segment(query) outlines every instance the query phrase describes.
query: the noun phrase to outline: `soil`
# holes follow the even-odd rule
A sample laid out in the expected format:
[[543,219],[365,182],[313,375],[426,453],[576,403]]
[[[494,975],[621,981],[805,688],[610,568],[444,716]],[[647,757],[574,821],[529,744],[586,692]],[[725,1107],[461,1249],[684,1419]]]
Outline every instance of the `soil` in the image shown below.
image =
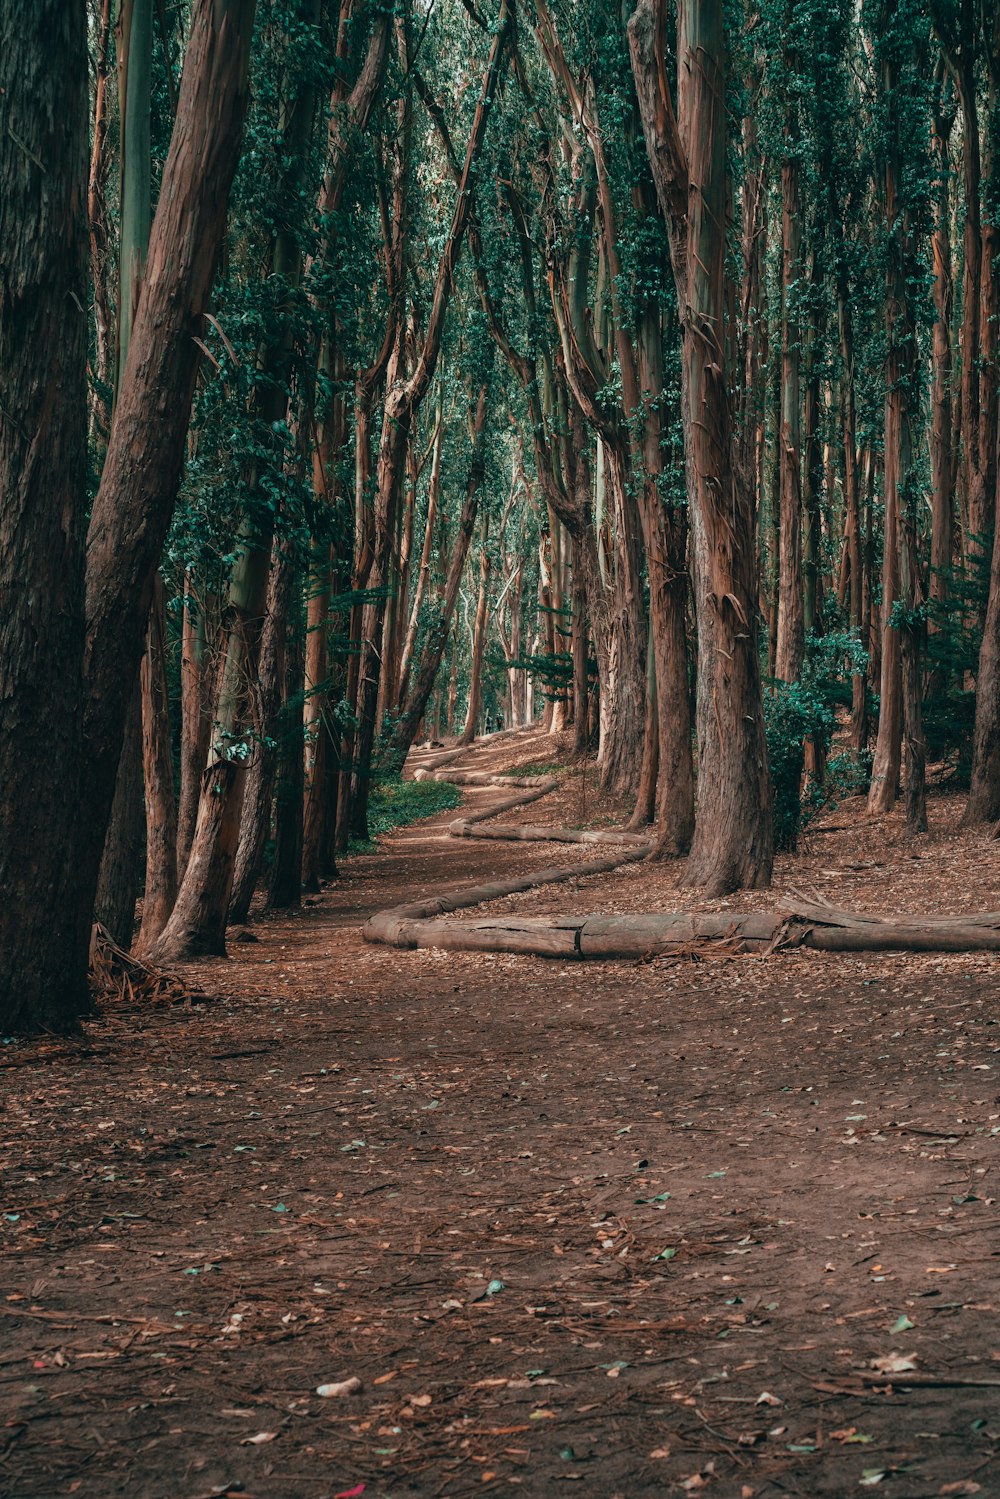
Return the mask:
[[[229,957],[181,970],[203,997],[172,1005],[108,1003],[78,1041],[9,1042],[0,1052],[4,1109],[0,1371],[0,1495],[271,1499],[518,1493],[594,1495],[828,1496],[1000,1494],[1000,1357],[997,1213],[1000,1039],[995,956],[787,954],[571,965],[503,955],[400,951],[363,945],[359,925],[376,910],[442,888],[580,860],[580,847],[447,838],[449,811],[344,864],[343,877],[295,915],[259,916]],[[931,834],[907,841],[896,816],[869,825],[856,805],[840,806],[777,868],[776,891],[706,905],[765,909],[792,887],[863,909],[958,911],[1000,906],[1000,848],[985,836],[957,832],[960,801],[941,792],[931,798]],[[646,863],[497,904],[531,912],[690,908],[673,866]],[[531,821],[602,825],[622,814],[598,793],[592,765],[525,811]],[[477,745],[463,764],[487,770],[560,759],[538,734]],[[318,1395],[317,1387],[357,1379],[355,1393]],[[497,791],[467,789],[462,804],[478,808]]]

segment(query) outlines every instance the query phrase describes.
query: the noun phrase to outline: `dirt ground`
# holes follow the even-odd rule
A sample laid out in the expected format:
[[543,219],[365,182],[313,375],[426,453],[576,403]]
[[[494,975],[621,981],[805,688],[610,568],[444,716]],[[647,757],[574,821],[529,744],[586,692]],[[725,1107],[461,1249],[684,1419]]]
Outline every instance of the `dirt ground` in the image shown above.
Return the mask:
[[[184,971],[205,999],[161,1008],[111,1004],[77,1042],[6,1043],[0,1050],[3,1109],[0,1310],[0,1496],[313,1499],[488,1493],[705,1496],[1000,1495],[1000,1247],[994,1201],[1000,1125],[997,960],[992,955],[778,955],[570,965],[540,959],[365,947],[358,927],[373,910],[449,886],[580,859],[579,847],[447,839],[452,812],[392,836],[294,917],[262,917],[226,959]],[[895,818],[870,826],[853,804],[836,809],[777,870],[776,891],[714,904],[763,909],[791,888],[864,909],[950,911],[1000,908],[1000,846],[983,836],[957,833],[959,800],[934,796],[929,836],[908,842]],[[693,905],[671,866],[641,865],[512,898],[496,908],[537,912],[667,909]],[[604,823],[615,818],[590,769],[510,820]],[[470,752],[469,766],[496,769],[557,759],[546,740],[505,737]],[[354,1379],[359,1391],[319,1395],[318,1387]],[[466,807],[497,793],[469,790]]]

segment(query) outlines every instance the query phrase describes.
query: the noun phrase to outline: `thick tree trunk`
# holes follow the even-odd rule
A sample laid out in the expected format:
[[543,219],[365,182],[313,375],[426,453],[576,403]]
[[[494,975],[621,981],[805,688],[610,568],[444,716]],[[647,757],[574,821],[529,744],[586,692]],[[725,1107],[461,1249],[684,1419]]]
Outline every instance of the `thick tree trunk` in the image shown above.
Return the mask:
[[127,703],[141,658],[155,572],[177,491],[200,349],[190,334],[206,306],[225,223],[230,184],[238,161],[254,5],[228,0],[196,0],[176,118],[151,236],[143,281],[107,455],[88,533],[85,748],[85,786],[78,829],[76,872],[81,902],[90,905],[113,788],[111,773],[120,747]]
[[644,409],[642,464],[644,476],[639,501],[645,543],[649,599],[650,630],[655,681],[655,726],[658,738],[655,855],[677,857],[689,851],[694,830],[694,785],[686,617],[688,587],[686,518],[681,507],[665,504],[658,485],[664,469],[661,408],[663,403],[662,332],[658,307],[646,306],[640,323],[638,343],[638,378],[648,409]]
[[607,481],[615,523],[616,542],[613,579],[607,617],[606,732],[603,738],[601,785],[626,799],[636,796],[641,774],[646,701],[645,675],[646,631],[640,574],[641,562],[638,517],[629,493],[630,480],[627,450],[606,441]]
[[[5,121],[0,136],[0,359],[4,387],[0,423],[0,905],[0,1032],[69,1028],[89,1007],[86,974],[92,904],[101,845],[97,845],[91,888],[81,893],[72,859],[66,857],[68,824],[79,805],[83,606],[83,528],[86,473],[87,142],[88,130],[86,8],[82,0],[38,0],[29,6],[0,0],[0,93]],[[118,744],[108,778],[113,789]]]
[[110,161],[108,134],[110,95],[112,12],[111,0],[101,0],[96,49],[92,144],[88,184],[88,212],[90,224],[90,262],[94,312],[95,352],[91,398],[91,430],[95,445],[103,452],[110,429],[111,409],[110,393],[113,386],[114,315],[107,283],[107,268],[111,253],[113,227],[106,200],[106,186]]
[[[209,765],[225,759],[237,759],[246,771],[251,723],[248,714],[257,677],[264,617],[267,604],[274,525],[273,510],[259,502],[248,507],[239,538],[241,550],[233,569],[223,623],[213,739],[209,752]],[[286,419],[293,350],[289,312],[292,293],[302,277],[302,248],[291,223],[285,218],[275,232],[268,270],[282,297],[276,333],[260,351],[260,366],[254,391],[254,414],[266,441],[274,442]],[[215,878],[213,849],[205,844],[193,849],[180,887],[175,913],[160,936],[155,951],[158,961],[175,961],[197,952],[223,950],[231,890]],[[312,80],[302,77],[294,93],[282,103],[282,139],[285,166],[280,196],[294,202],[302,190],[313,120],[314,92]],[[194,842],[214,835],[228,841],[234,823],[241,824],[247,774],[218,778],[209,775],[202,781],[202,796],[233,796],[236,805],[199,818]],[[240,903],[248,907],[247,881],[255,878],[260,857],[255,855],[256,831],[244,849],[250,864],[235,862],[228,846],[219,848],[219,862],[233,874],[238,867],[242,876]],[[259,461],[245,477],[251,492],[259,490],[261,470]],[[204,931],[195,930],[190,923],[195,917],[204,922]],[[255,798],[263,791],[253,774]],[[257,800],[250,820],[261,815]],[[219,904],[209,902],[210,890]],[[201,889],[189,888],[198,879]]]
[[722,0],[681,0],[678,9],[678,124],[665,82],[666,39],[655,0],[641,0],[629,26],[633,65],[651,169],[668,230],[682,326],[682,413],[694,558],[695,600],[699,630],[698,687],[699,786],[697,822],[686,878],[716,894],[770,883],[773,852],[771,797],[757,651],[757,570],[754,498],[747,476],[740,472],[726,377],[725,319],[726,123],[724,88],[725,38]]

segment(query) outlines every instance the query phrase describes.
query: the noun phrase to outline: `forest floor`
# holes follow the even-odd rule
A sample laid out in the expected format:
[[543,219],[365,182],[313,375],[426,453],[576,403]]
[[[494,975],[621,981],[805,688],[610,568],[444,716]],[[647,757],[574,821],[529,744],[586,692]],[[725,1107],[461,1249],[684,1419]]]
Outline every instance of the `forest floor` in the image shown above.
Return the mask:
[[[166,1007],[109,1003],[78,1041],[9,1042],[0,1051],[3,1110],[0,1313],[0,1496],[309,1499],[520,1494],[771,1496],[1000,1494],[1000,1238],[997,1233],[1000,1036],[995,956],[807,953],[566,965],[537,958],[366,947],[359,926],[375,909],[450,886],[581,859],[579,847],[447,839],[451,812],[386,837],[297,915],[261,916],[228,958],[183,970],[205,998]],[[1000,844],[956,830],[961,800],[934,795],[929,835],[910,842],[895,816],[869,825],[855,803],[841,805],[777,868],[776,890],[714,905],[767,909],[791,888],[864,909],[923,912],[1000,909]],[[612,874],[516,896],[495,908],[537,912],[692,908],[670,865],[631,864]],[[598,794],[592,766],[525,811],[532,822],[604,823],[622,814]],[[472,750],[467,764],[496,769],[560,759],[542,736],[504,736]],[[359,1379],[357,1393],[319,1396],[317,1386]],[[466,808],[499,793],[468,790]]]

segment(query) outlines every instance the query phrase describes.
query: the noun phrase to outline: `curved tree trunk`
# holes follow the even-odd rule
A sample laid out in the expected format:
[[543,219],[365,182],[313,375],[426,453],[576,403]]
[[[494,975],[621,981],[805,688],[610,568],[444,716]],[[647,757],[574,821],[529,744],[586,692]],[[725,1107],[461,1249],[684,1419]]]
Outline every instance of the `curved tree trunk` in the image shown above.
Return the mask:
[[225,223],[229,192],[239,154],[254,6],[230,0],[196,0],[175,123],[155,217],[122,387],[119,393],[108,452],[88,532],[86,659],[89,695],[84,719],[86,780],[78,831],[77,879],[88,898],[96,884],[97,864],[112,794],[110,771],[117,757],[128,700],[141,657],[155,572],[177,493],[200,350],[191,335],[207,303]]

